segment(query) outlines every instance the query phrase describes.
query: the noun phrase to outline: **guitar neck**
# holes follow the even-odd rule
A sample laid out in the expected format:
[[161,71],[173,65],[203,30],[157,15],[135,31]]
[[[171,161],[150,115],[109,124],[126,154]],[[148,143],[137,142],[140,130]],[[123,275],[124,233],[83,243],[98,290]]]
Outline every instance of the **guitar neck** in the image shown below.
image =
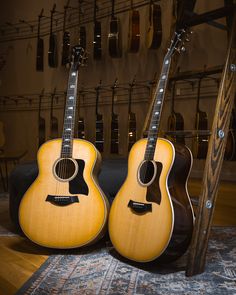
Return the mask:
[[65,158],[69,158],[72,157],[73,140],[74,134],[75,120],[76,108],[77,86],[78,74],[78,70],[72,67],[70,70],[69,75],[67,94],[66,100],[66,104],[64,118],[63,131],[62,138],[62,142],[61,157]]
[[171,61],[171,57],[167,54],[164,59],[164,60],[159,81],[155,91],[155,101],[154,103],[152,115],[149,128],[148,135],[147,143],[145,153],[145,160],[153,160],[156,146],[156,143],[158,136],[159,127],[162,108],[166,89]]

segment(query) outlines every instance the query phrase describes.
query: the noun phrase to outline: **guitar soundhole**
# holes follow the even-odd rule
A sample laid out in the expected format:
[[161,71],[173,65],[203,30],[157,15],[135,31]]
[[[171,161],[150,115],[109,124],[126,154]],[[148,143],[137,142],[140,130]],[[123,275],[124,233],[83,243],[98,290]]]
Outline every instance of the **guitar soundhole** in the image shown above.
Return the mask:
[[138,178],[141,183],[141,184],[146,186],[152,183],[152,182],[155,178],[156,174],[156,163],[153,161],[146,161],[146,160],[141,163],[141,164],[138,171]]
[[78,171],[78,167],[77,162],[72,159],[68,158],[62,158],[64,159],[60,159],[56,162],[54,170],[57,177],[58,178],[61,180],[65,181],[73,179],[75,175],[76,175]]

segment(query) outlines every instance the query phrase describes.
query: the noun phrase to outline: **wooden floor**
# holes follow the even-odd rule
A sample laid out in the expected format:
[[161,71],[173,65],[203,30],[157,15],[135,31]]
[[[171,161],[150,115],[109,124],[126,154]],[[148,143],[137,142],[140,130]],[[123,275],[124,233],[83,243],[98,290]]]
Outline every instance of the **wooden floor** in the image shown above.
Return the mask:
[[[25,238],[20,236],[0,236],[0,295],[8,295],[15,294],[16,292],[24,283],[40,266],[47,258],[51,251],[33,244]],[[236,226],[236,183],[228,182],[222,182],[220,186],[214,217],[214,225],[231,225]],[[3,206],[0,210],[0,225],[14,231],[14,228],[9,219],[7,206]],[[198,196],[201,188],[201,183],[197,180],[189,180],[189,192],[191,196]]]

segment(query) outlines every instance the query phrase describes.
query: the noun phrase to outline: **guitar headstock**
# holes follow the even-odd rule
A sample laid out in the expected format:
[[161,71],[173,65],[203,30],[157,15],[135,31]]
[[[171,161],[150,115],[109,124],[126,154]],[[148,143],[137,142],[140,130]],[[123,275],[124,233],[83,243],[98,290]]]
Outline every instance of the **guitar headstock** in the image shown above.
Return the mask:
[[83,66],[85,61],[86,60],[87,60],[86,54],[84,49],[83,47],[78,45],[79,46],[74,46],[72,49],[72,67],[77,70],[79,66]]
[[192,34],[192,32],[190,30],[186,29],[182,29],[180,30],[175,32],[173,36],[171,41],[170,46],[168,49],[167,55],[171,56],[172,55],[177,51],[179,53],[183,52],[186,50],[185,47],[185,43],[190,41],[189,38],[190,34]]

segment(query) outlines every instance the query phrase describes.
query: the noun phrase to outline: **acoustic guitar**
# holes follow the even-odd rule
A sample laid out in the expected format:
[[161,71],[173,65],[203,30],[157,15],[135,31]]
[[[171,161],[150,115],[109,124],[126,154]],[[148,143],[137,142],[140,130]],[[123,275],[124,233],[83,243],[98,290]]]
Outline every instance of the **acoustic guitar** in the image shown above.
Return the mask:
[[169,117],[168,118],[168,131],[172,131],[171,138],[172,141],[180,143],[185,144],[185,140],[184,136],[179,133],[179,131],[184,131],[184,119],[182,115],[178,112],[175,111],[174,100],[175,100],[176,86],[176,82],[173,82],[173,83],[171,91],[171,113]]
[[40,147],[37,157],[39,168],[39,173],[36,179],[24,195],[21,201],[19,209],[19,219],[21,228],[27,237],[34,242],[45,247],[66,249],[84,246],[93,243],[102,237],[106,229],[107,218],[109,209],[107,200],[97,182],[97,173],[99,169],[101,157],[94,145],[87,141],[73,138],[74,132],[77,88],[78,82],[78,68],[83,59],[83,50],[80,46],[73,47],[72,60],[72,64],[69,73],[69,77],[62,138],[48,141]]
[[118,80],[116,79],[112,87],[112,96],[111,115],[111,119],[110,138],[110,153],[118,154],[119,152],[119,125],[118,120],[119,120],[118,116],[119,115],[114,112],[114,103],[116,91],[117,83]]
[[38,148],[45,142],[46,138],[46,128],[45,119],[41,116],[42,100],[44,93],[44,89],[43,89],[39,97],[38,115]]
[[100,91],[101,87],[101,79],[99,85],[95,88],[96,94],[96,104],[95,108],[96,124],[96,132],[95,145],[97,149],[101,152],[103,152],[104,148],[104,128],[103,115],[98,112],[99,100]]
[[158,137],[160,118],[168,77],[172,55],[176,47],[177,47],[184,32],[181,31],[174,36],[170,47],[164,58],[163,64],[158,85],[155,92],[155,101],[147,138],[137,141],[133,146],[129,154],[127,176],[112,204],[109,219],[109,234],[114,248],[123,256],[131,260],[139,262],[147,262],[158,258],[166,261],[175,259],[185,252],[190,242],[194,223],[193,210],[187,190],[187,181],[190,171],[192,163],[192,156],[190,151],[186,146],[178,144],[173,145],[169,140]]
[[85,51],[86,47],[86,30],[85,26],[82,26],[81,23],[81,15],[83,10],[82,9],[83,0],[79,0],[79,15],[78,22],[79,26],[78,24],[79,32],[79,44]]
[[131,9],[129,13],[129,24],[128,43],[128,51],[132,53],[137,53],[139,49],[140,43],[140,16],[139,11],[134,9],[133,6],[133,1],[131,0]]
[[208,148],[208,135],[204,134],[204,132],[207,132],[208,128],[208,120],[207,113],[201,110],[200,110],[199,106],[201,94],[201,86],[202,78],[199,78],[198,82],[197,99],[196,107],[195,124],[195,129],[197,133],[197,134],[193,139],[193,154],[195,158],[201,159],[205,159],[207,154]]
[[58,63],[57,45],[57,40],[56,35],[57,34],[53,33],[53,16],[55,12],[56,6],[56,4],[54,4],[52,11],[51,9],[50,27],[49,45],[48,56],[48,63],[49,67],[53,67],[53,68],[57,67]]
[[135,85],[135,77],[132,82],[129,86],[129,94],[128,111],[128,150],[129,152],[131,148],[136,141],[137,140],[136,127],[136,115],[134,112],[133,113],[131,108],[132,104],[132,100],[133,88]]
[[66,25],[67,11],[69,7],[69,0],[68,0],[66,5],[64,7],[64,11],[63,28],[63,37],[62,54],[61,65],[63,66],[71,64],[70,63],[70,32],[66,30]]
[[36,71],[43,71],[44,69],[44,40],[40,37],[40,33],[41,19],[43,16],[43,12],[44,10],[42,8],[40,15],[38,17],[38,27],[37,40],[37,44],[36,61]]
[[115,16],[114,12],[114,8],[115,2],[116,1],[112,0],[112,8],[110,24],[109,28],[108,41],[109,53],[112,58],[118,58],[122,56],[122,42],[121,35],[120,22],[119,18]]
[[161,13],[161,9],[160,5],[154,3],[153,0],[150,0],[149,11],[149,25],[146,38],[147,48],[152,49],[156,49],[160,47],[162,40],[162,26]]
[[52,94],[51,93],[51,98],[50,115],[50,139],[53,139],[58,137],[58,119],[54,116],[53,112],[54,106],[54,101],[56,92],[56,88],[54,88],[54,90]]
[[95,0],[94,3],[94,38],[93,45],[94,43],[93,52],[93,56],[95,60],[100,60],[102,55],[101,42],[101,22],[97,21],[96,17],[97,9],[97,1]]

